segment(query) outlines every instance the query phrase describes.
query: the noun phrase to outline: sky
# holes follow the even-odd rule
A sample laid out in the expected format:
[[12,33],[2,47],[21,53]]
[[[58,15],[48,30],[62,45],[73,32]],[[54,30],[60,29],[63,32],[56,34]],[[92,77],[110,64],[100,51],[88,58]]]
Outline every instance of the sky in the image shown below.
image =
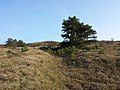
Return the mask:
[[100,40],[111,40],[111,38],[114,38],[114,40],[120,40],[120,0],[0,0],[0,43],[5,43],[5,41],[9,38],[17,39],[18,40],[22,40],[28,43],[32,42],[47,41],[63,41],[63,39],[61,36],[62,25],[63,19],[68,19],[69,16],[75,16],[80,19],[80,22],[91,25],[93,29],[97,31],[97,39]]

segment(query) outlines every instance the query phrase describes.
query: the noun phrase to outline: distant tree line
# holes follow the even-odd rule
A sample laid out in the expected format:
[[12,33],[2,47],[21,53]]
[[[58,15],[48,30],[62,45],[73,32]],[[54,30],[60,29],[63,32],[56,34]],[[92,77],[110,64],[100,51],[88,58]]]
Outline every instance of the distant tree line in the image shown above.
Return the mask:
[[26,45],[24,41],[23,43],[23,40],[18,40],[10,38],[8,38],[6,42],[5,42],[7,47],[14,47],[12,48],[19,47],[24,47]]

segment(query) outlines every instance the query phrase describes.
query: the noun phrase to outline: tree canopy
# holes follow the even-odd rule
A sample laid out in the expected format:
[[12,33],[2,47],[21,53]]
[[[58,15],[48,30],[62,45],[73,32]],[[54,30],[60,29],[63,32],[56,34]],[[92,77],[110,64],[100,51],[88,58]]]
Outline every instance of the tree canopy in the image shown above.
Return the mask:
[[75,17],[77,16],[72,16],[74,17],[68,17],[68,19],[67,20],[63,20],[62,27],[63,28],[62,31],[62,35],[60,35],[64,38],[64,42],[68,42],[72,45],[80,43],[82,41],[91,40],[95,40],[93,39],[97,38],[95,35],[97,32],[91,28],[93,27],[87,24],[82,23],[84,22],[81,23],[78,18]]
[[25,42],[21,41],[23,40],[19,40],[17,41],[16,39],[8,38],[6,42],[6,46],[10,47],[14,47],[14,48],[18,46],[19,47],[24,47],[25,46]]

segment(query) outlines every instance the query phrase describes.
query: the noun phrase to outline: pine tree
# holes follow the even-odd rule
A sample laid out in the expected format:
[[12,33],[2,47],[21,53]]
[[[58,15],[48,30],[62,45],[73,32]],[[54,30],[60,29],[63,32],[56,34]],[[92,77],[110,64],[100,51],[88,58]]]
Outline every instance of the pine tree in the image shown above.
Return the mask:
[[61,36],[64,38],[64,42],[66,42],[70,44],[71,45],[76,45],[83,41],[89,40],[93,40],[98,37],[95,36],[96,32],[96,31],[92,29],[92,26],[89,26],[87,23],[86,25],[82,22],[81,24],[78,18],[77,19],[75,15],[74,17],[68,17],[68,20],[63,20],[62,26],[63,24],[62,29],[63,27],[62,32],[63,32]]

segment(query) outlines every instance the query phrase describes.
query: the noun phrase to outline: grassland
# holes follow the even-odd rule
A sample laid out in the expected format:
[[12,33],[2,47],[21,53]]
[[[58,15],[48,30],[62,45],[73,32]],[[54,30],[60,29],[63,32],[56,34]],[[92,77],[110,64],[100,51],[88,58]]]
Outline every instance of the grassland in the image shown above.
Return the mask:
[[79,50],[74,57],[74,61],[70,61],[73,60],[69,57],[60,57],[52,55],[49,54],[43,51],[38,48],[30,47],[26,47],[30,50],[23,52],[21,52],[21,48],[12,49],[0,47],[0,90],[120,90],[120,42],[97,42],[88,46],[89,47],[93,47],[97,45],[97,49],[93,48],[89,50],[85,49],[86,50]]
[[8,49],[5,48],[1,48],[0,51],[0,90],[47,90],[52,89],[67,90],[67,88],[65,87],[63,82],[65,82],[66,78],[60,71],[58,67],[61,67],[61,60],[52,56],[47,53],[44,52],[40,50],[36,50],[31,48],[28,49],[30,50],[23,53],[21,53],[19,49],[12,50],[12,53],[8,53]]

